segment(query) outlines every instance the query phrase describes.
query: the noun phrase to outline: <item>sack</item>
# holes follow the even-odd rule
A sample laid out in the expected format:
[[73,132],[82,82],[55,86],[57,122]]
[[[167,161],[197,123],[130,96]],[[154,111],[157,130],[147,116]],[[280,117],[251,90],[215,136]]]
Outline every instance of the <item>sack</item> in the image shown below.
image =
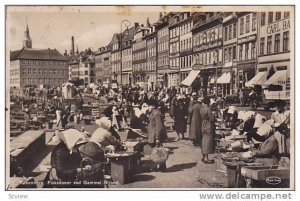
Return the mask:
[[158,164],[162,164],[163,163],[168,159],[169,155],[169,149],[164,147],[154,147],[151,151],[151,160],[156,163]]

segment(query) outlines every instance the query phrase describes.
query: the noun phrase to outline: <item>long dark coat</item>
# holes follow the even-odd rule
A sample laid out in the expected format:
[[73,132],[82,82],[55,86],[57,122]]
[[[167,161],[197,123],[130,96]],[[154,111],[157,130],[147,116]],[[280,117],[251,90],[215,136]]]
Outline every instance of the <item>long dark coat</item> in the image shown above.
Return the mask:
[[149,122],[148,127],[149,143],[153,144],[157,142],[155,141],[158,140],[161,142],[163,142],[167,137],[166,130],[164,124],[163,116],[162,112],[158,109],[154,109],[151,114]]
[[176,104],[174,106],[174,130],[178,133],[184,134],[186,131],[187,124],[186,122],[186,118],[187,114],[186,107],[183,101],[184,100],[178,100]]
[[201,149],[202,154],[209,154],[214,153],[215,147],[215,120],[211,110],[206,104],[203,104],[200,110],[200,113],[202,121],[202,151]]
[[190,122],[189,137],[192,140],[197,140],[197,141],[202,139],[201,123],[202,121],[200,114],[200,110],[202,106],[201,103],[197,102],[196,102],[189,111]]

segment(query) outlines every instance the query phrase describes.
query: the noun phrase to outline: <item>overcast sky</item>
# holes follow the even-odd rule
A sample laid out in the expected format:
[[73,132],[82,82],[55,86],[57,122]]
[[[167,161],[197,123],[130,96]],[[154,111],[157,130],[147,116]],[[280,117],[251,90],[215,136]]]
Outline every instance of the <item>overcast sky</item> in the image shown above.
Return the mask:
[[143,10],[142,7],[137,8],[125,7],[82,7],[51,7],[8,7],[7,14],[7,48],[10,50],[16,50],[22,48],[22,41],[24,38],[24,33],[27,20],[30,32],[30,36],[32,40],[33,48],[57,48],[62,54],[67,48],[68,52],[71,48],[71,36],[74,36],[75,40],[75,51],[78,44],[79,51],[90,47],[94,50],[106,45],[109,43],[114,33],[120,33],[120,24],[123,19],[128,19],[133,27],[135,21],[145,25],[148,16],[151,24],[157,21],[159,16],[159,11],[155,9],[151,9]]

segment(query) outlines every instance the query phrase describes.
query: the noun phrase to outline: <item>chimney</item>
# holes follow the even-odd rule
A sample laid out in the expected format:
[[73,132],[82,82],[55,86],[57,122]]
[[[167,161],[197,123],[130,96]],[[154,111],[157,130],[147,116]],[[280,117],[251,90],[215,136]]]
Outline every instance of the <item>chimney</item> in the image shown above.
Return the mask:
[[149,17],[147,17],[146,27],[147,26],[149,28],[150,28],[150,24]]
[[65,50],[64,56],[68,56],[67,50]]
[[74,36],[72,36],[71,39],[71,44],[72,42],[71,47],[71,54],[74,54],[75,53],[74,40]]
[[159,12],[159,19],[161,19],[163,15],[163,13],[161,12]]
[[144,27],[143,23],[142,25],[141,23],[141,27]]
[[139,23],[135,22],[134,24],[135,30],[137,27],[138,29]]

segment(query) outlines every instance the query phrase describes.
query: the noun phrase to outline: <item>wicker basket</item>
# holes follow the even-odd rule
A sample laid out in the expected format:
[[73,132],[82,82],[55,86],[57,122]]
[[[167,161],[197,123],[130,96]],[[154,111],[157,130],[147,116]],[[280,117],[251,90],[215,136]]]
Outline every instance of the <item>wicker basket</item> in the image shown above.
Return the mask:
[[156,163],[158,164],[162,164],[163,163],[168,159],[169,155],[169,149],[164,147],[154,147],[151,151],[151,160]]

